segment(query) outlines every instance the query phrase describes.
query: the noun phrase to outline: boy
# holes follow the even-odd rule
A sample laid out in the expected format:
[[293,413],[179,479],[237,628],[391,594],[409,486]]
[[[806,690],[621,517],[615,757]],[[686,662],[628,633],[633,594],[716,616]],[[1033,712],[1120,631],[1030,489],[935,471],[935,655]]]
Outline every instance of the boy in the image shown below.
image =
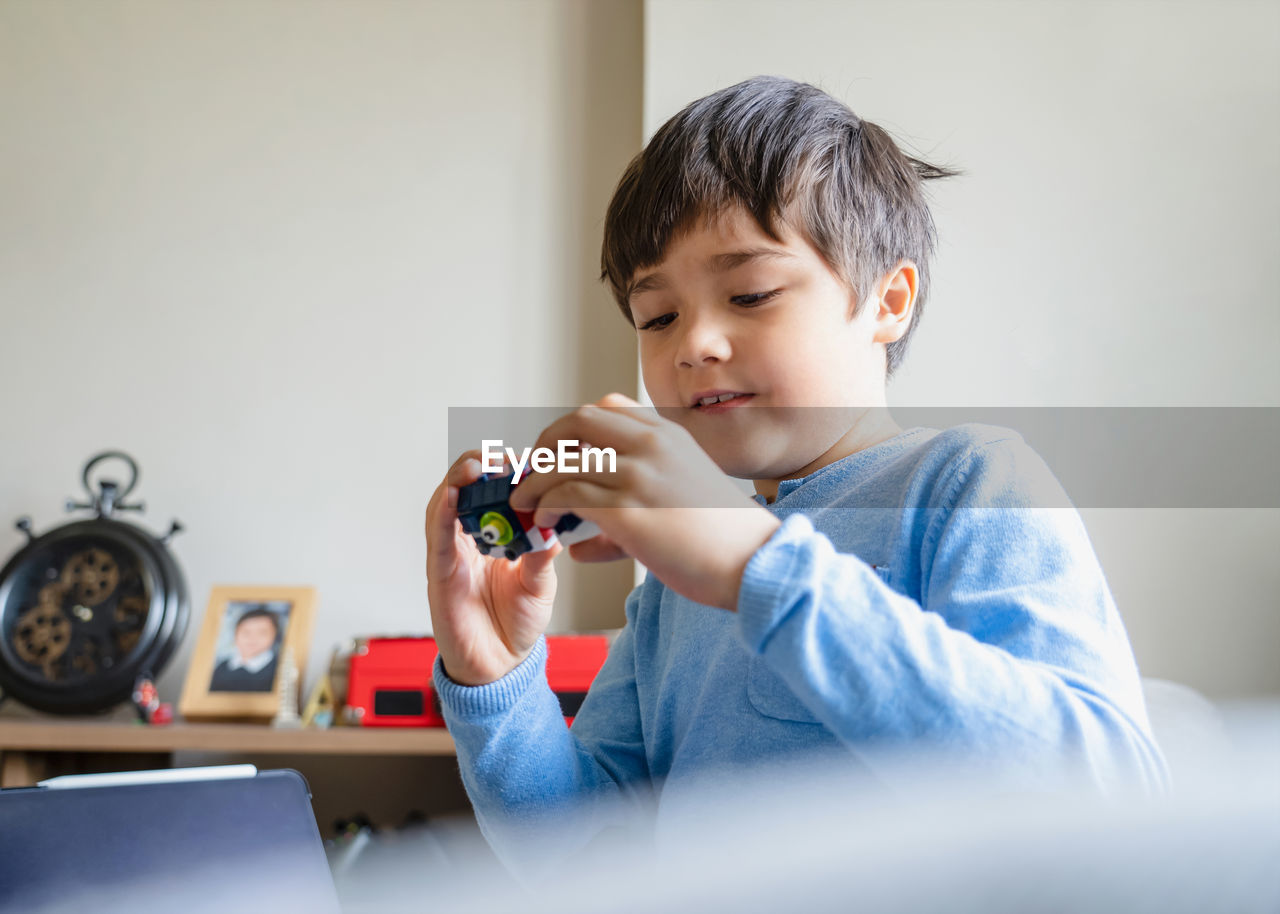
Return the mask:
[[[626,623],[571,729],[565,729],[543,673],[544,641],[555,589],[551,552],[525,555],[515,564],[481,557],[454,519],[458,488],[479,476],[478,452],[462,455],[433,497],[427,515],[429,597],[440,658],[434,680],[485,835],[503,851],[523,827],[612,798],[656,791],[659,817],[671,788],[728,767],[820,753],[877,777],[892,777],[880,748],[941,747],[963,761],[993,761],[1050,781],[1082,771],[1102,789],[1164,785],[1164,765],[1150,734],[1132,651],[1076,512],[1043,507],[1068,502],[1038,459],[1013,433],[986,427],[899,430],[885,410],[885,378],[899,363],[925,302],[934,236],[921,181],[952,173],[904,156],[883,131],[810,85],[759,77],[698,100],[666,123],[626,171],[607,213],[602,272],[638,335],[643,376],[659,417],[616,394],[552,423],[537,446],[572,438],[617,451],[615,473],[531,474],[513,490],[511,504],[548,526],[567,510],[599,524],[603,535],[570,549],[577,560],[635,557],[650,574],[626,601]],[[748,503],[726,476],[753,480],[756,504]]]
[[276,614],[264,607],[259,606],[242,613],[237,620],[234,632],[234,653],[217,665],[211,678],[210,691],[253,692],[270,691],[273,686],[277,664],[275,647],[279,636],[279,623]]

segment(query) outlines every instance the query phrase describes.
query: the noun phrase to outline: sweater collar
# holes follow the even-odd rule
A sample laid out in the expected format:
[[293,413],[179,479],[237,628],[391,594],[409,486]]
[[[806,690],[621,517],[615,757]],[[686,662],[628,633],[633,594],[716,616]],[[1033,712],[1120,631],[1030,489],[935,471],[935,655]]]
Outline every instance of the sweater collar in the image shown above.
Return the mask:
[[[877,464],[892,458],[917,442],[921,435],[931,433],[930,429],[919,427],[908,429],[893,437],[833,462],[801,478],[780,480],[777,496],[772,504],[767,503],[763,495],[752,496],[758,504],[768,507],[776,507],[807,484],[817,483],[827,477],[836,480],[843,480],[854,474],[861,474]],[[805,495],[811,493],[820,501],[828,500],[818,490],[826,487],[818,484],[810,486]],[[810,501],[800,495],[795,501]],[[788,505],[788,507],[801,507],[804,505]]]

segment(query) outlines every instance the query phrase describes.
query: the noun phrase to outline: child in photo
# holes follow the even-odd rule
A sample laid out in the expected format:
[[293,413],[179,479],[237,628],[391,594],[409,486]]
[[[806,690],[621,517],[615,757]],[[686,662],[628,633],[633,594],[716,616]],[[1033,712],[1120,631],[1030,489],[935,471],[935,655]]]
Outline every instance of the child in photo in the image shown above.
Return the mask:
[[261,605],[242,613],[236,620],[232,650],[215,668],[210,682],[210,691],[236,692],[269,692],[273,686],[277,664],[277,646],[280,636],[280,623],[277,614]]

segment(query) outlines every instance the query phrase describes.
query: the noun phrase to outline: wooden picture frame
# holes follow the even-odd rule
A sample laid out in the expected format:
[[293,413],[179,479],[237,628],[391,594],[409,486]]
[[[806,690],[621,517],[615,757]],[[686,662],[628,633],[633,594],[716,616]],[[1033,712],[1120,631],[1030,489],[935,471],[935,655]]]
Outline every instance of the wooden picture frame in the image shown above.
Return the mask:
[[289,651],[298,670],[298,682],[303,681],[314,618],[316,595],[313,587],[247,586],[213,586],[195,651],[192,656],[179,705],[181,716],[195,720],[258,720],[269,723],[279,708],[278,690],[284,653]]

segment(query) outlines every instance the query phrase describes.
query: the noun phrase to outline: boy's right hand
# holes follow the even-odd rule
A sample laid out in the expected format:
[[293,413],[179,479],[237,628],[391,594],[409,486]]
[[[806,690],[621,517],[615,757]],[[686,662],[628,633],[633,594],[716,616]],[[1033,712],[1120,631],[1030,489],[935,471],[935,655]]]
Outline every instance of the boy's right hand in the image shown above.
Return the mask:
[[497,680],[519,665],[528,655],[550,621],[557,581],[552,561],[561,548],[558,544],[549,550],[526,553],[515,561],[484,556],[458,522],[456,510],[459,488],[477,480],[482,473],[479,450],[466,452],[457,460],[431,498],[426,514],[428,594],[434,635],[444,668],[452,680],[464,685],[481,685]]

